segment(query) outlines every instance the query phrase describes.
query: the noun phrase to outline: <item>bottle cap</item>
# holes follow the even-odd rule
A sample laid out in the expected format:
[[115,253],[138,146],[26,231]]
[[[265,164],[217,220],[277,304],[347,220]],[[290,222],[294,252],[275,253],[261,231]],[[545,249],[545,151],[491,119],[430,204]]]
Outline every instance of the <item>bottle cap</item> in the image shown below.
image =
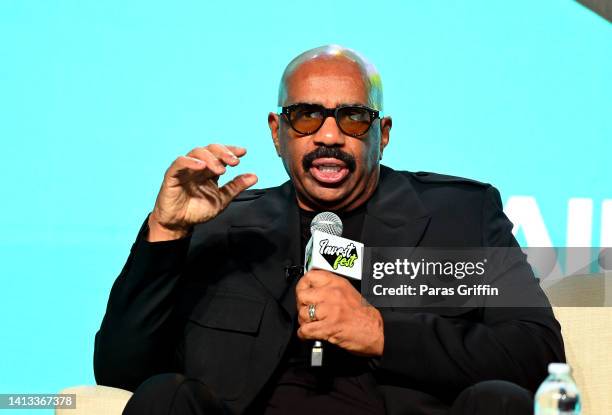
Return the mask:
[[548,371],[550,374],[554,374],[559,375],[569,374],[571,370],[569,365],[565,363],[550,363],[548,366]]

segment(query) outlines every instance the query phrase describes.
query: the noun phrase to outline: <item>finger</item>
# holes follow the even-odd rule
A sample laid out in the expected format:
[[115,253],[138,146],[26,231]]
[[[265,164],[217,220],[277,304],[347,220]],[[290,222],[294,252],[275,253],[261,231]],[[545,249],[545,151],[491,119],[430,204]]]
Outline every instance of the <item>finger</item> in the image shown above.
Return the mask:
[[298,281],[295,289],[296,293],[301,290],[307,289],[310,288],[310,281],[307,277],[306,279],[305,276],[307,274],[304,274]]
[[304,280],[303,284],[307,284],[312,287],[321,287],[333,283],[336,278],[343,278],[337,276],[329,271],[321,270],[311,270],[304,274],[300,281]]
[[304,289],[296,290],[296,303],[299,308],[305,305],[313,304],[317,305],[317,304],[325,302],[325,292],[319,288],[306,288]]
[[239,194],[250,187],[257,183],[258,179],[256,175],[248,173],[237,176],[219,189],[223,204],[226,206],[228,204]]
[[224,163],[220,160],[206,148],[195,148],[187,155],[199,159],[206,163],[210,171],[219,176],[225,173],[226,169]]
[[185,156],[179,156],[169,167],[166,174],[169,176],[174,176],[178,172],[182,170],[192,170],[196,171],[205,169],[207,165],[204,161],[196,158]]
[[303,340],[327,340],[330,336],[329,328],[327,323],[322,321],[315,321],[313,322],[308,322],[300,325],[297,332],[298,337]]
[[226,146],[221,144],[212,144],[208,146],[207,145],[207,149],[222,162],[226,165],[235,166],[239,164],[239,158],[235,155],[233,151]]
[[315,321],[323,321],[327,316],[327,308],[324,304],[320,303],[315,305],[315,320],[310,320],[309,309],[309,305],[304,305],[299,308],[298,313],[298,323],[303,324]]
[[247,149],[243,147],[230,145],[224,145],[227,149],[233,153],[236,157],[240,158],[246,154],[247,153]]
[[310,288],[315,286],[318,287],[326,285],[325,283],[330,277],[334,277],[335,275],[326,271],[318,270],[312,270],[307,272],[301,277],[296,285],[296,290],[301,289]]

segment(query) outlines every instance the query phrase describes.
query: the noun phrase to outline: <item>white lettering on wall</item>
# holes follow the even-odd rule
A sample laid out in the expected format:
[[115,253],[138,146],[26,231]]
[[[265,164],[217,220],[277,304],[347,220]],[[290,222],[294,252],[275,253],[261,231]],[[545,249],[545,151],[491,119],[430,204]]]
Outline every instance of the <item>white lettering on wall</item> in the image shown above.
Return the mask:
[[513,196],[508,199],[504,209],[506,214],[514,226],[512,232],[514,236],[522,229],[527,247],[551,247],[553,246],[538,205],[535,198],[530,196]]
[[588,247],[592,245],[593,200],[588,198],[571,198],[568,202],[566,247]]
[[612,247],[612,199],[608,199],[603,201],[602,205],[601,220],[600,247]]
[[[504,211],[513,224],[512,234],[516,236],[519,231],[523,231],[527,247],[553,247],[550,236],[536,199],[531,196],[511,196],[505,204]],[[593,246],[593,199],[587,198],[570,198],[568,201],[566,239],[566,247],[586,247]],[[601,230],[599,247],[612,247],[612,199],[604,199],[601,206]]]
[[[522,230],[527,247],[553,247],[551,239],[536,199],[531,196],[511,196],[505,206],[504,211],[513,224],[512,233],[516,236],[518,232]],[[587,198],[569,198],[567,208],[566,247],[590,247],[593,243],[593,199]],[[592,262],[590,250],[575,250],[571,255],[567,256],[563,275],[554,249],[548,255],[543,254],[544,251],[539,251],[537,258],[530,262],[541,274],[552,276],[570,275],[575,272],[581,273],[588,272],[584,267]],[[601,218],[600,247],[612,247],[612,199],[602,200],[601,211]]]
[[[592,247],[593,206],[593,200],[588,198],[571,198],[568,200],[566,245],[568,247]],[[591,261],[589,250],[574,250],[573,254],[569,256],[566,261],[566,272],[571,273],[575,272]]]

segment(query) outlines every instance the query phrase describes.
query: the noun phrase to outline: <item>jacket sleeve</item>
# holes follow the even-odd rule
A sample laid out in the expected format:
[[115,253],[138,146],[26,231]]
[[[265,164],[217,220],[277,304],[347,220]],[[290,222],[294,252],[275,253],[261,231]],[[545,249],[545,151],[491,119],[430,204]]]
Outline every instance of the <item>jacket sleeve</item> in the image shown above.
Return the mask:
[[178,281],[189,247],[190,237],[172,241],[152,242],[145,241],[148,227],[145,219],[124,267],[112,287],[104,318],[95,339],[94,362],[94,373],[98,384],[132,390],[149,377],[158,373],[176,371],[177,363],[175,357],[178,335],[173,312]]
[[[393,375],[401,383],[408,385],[418,385],[424,390],[443,391],[450,399],[467,387],[481,381],[495,379],[511,381],[534,392],[546,375],[548,362],[565,362],[564,348],[559,325],[524,256],[512,262],[507,274],[513,278],[519,277],[522,291],[526,294],[544,299],[540,307],[486,307],[474,310],[477,316],[447,316],[425,312],[411,313],[381,310],[384,322],[385,345],[383,354],[379,361],[378,369]],[[511,232],[512,224],[504,214],[499,193],[494,187],[488,187],[484,195],[483,206],[482,242],[485,247],[519,247]]]

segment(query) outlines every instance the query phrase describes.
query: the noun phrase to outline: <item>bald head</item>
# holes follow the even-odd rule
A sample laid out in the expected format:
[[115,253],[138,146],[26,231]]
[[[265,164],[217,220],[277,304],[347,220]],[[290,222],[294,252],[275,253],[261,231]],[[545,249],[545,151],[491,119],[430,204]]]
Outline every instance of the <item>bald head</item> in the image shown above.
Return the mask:
[[380,76],[374,65],[356,51],[336,45],[327,45],[306,51],[296,57],[288,64],[283,73],[279,87],[278,100],[278,106],[285,106],[288,102],[289,96],[288,87],[291,82],[294,75],[303,67],[318,66],[345,66],[348,72],[358,71],[367,92],[367,98],[368,105],[377,110],[383,110],[382,84]]

